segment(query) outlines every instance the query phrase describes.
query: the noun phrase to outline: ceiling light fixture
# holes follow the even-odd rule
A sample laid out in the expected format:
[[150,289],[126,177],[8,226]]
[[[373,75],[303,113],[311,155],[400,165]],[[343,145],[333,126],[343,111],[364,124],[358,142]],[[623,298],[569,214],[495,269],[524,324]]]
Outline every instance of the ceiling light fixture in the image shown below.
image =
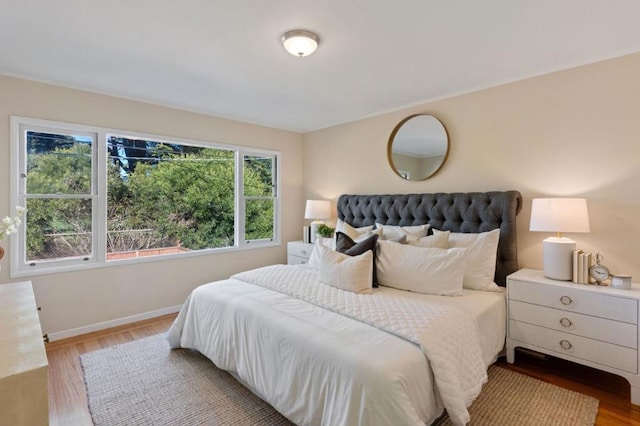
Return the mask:
[[281,38],[284,48],[291,54],[300,57],[304,57],[313,53],[318,47],[320,40],[317,34],[306,30],[292,30],[285,33]]

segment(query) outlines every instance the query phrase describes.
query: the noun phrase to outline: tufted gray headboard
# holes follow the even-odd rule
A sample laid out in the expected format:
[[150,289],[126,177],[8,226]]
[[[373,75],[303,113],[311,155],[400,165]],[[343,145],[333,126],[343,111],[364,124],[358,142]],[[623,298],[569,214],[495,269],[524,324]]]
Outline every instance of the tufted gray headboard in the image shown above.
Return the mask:
[[518,191],[503,191],[505,192],[467,193],[401,194],[387,195],[341,195],[337,201],[338,218],[356,227],[372,225],[376,223],[404,226],[417,225],[429,223],[433,228],[455,232],[472,233],[484,232],[500,228],[500,238],[498,248],[495,281],[500,286],[506,286],[506,276],[518,269],[516,238],[516,215],[520,212],[522,205],[522,197]]

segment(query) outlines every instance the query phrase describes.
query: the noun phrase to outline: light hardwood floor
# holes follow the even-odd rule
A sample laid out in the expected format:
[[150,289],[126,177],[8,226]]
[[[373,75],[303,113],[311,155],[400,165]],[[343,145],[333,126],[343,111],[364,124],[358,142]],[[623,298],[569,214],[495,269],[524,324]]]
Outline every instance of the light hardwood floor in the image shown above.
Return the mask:
[[[92,426],[88,410],[79,358],[81,354],[156,334],[166,332],[175,318],[175,314],[161,317],[47,344],[47,353],[49,361],[49,384],[50,422],[51,426]],[[595,425],[640,425],[640,407],[629,404],[629,386],[626,380],[610,374],[557,359],[540,360],[518,352],[514,366],[507,364],[503,359],[498,361],[498,365],[529,375],[558,386],[590,395],[600,400],[600,406]]]
[[93,426],[88,409],[82,372],[79,360],[81,354],[124,343],[156,334],[166,332],[175,318],[176,314],[168,315],[106,330],[48,343],[46,347],[49,364],[49,396],[50,426]]

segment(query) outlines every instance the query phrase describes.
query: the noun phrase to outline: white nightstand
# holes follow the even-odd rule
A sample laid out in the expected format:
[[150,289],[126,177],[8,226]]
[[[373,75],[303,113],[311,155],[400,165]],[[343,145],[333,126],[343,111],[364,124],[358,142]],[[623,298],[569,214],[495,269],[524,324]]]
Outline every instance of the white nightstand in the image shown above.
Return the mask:
[[304,264],[308,263],[314,244],[310,243],[305,243],[302,241],[295,241],[293,242],[288,242],[287,247],[287,263],[290,265]]
[[631,290],[620,290],[605,286],[583,285],[547,279],[540,270],[523,269],[507,277],[508,316],[506,349],[508,363],[514,363],[514,351],[516,347],[523,347],[616,374],[627,379],[631,386],[631,402],[640,406],[640,377],[638,367],[638,350],[639,332],[638,321],[640,294],[640,286],[634,283]]

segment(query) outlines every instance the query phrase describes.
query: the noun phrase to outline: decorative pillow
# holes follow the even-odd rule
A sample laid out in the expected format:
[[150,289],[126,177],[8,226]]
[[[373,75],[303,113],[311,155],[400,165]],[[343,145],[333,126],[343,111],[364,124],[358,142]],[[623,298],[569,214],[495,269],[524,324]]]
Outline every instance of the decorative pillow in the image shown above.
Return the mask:
[[369,236],[372,232],[374,226],[368,226],[356,228],[345,222],[339,219],[337,221],[335,232],[341,232],[347,235],[355,241],[359,241]]
[[429,228],[429,224],[414,226],[401,226],[385,225],[376,223],[376,229],[374,232],[380,236],[384,240],[394,239],[403,236],[405,236],[408,242],[427,236]]
[[[341,232],[336,233],[335,251],[352,256],[357,256],[369,250],[371,250],[373,254],[373,263],[376,264],[376,251],[378,236],[374,234],[358,242],[355,241],[345,234]],[[373,287],[377,287],[376,270],[374,266],[372,276],[372,281]]]
[[400,237],[387,239],[387,241],[394,242],[402,244],[406,244],[407,242],[407,235],[401,235]]
[[432,235],[409,241],[408,240],[408,244],[415,246],[427,248],[438,248],[445,249],[449,248],[449,231],[445,231],[438,234]]
[[328,285],[348,291],[364,294],[372,294],[373,252],[368,250],[362,254],[355,256],[351,256],[334,251],[327,247],[319,244],[319,281]]
[[312,266],[318,267],[320,262],[319,259],[319,255],[318,246],[322,245],[323,246],[327,247],[332,250],[335,250],[335,242],[334,238],[328,238],[317,236],[316,242],[312,250],[309,260],[308,264]]
[[448,249],[434,248],[426,248],[399,244],[383,240],[379,240],[378,245],[377,263],[376,263],[378,283],[382,285],[415,292],[447,296],[462,296],[463,279],[465,267],[465,249],[457,248]]
[[[493,291],[501,291],[494,281],[497,253],[500,232],[499,228],[488,232],[478,233],[459,233],[451,232],[449,236],[449,247],[454,248],[467,248],[466,254],[464,278],[464,288],[476,290]],[[434,230],[434,236],[442,233],[445,231]]]

